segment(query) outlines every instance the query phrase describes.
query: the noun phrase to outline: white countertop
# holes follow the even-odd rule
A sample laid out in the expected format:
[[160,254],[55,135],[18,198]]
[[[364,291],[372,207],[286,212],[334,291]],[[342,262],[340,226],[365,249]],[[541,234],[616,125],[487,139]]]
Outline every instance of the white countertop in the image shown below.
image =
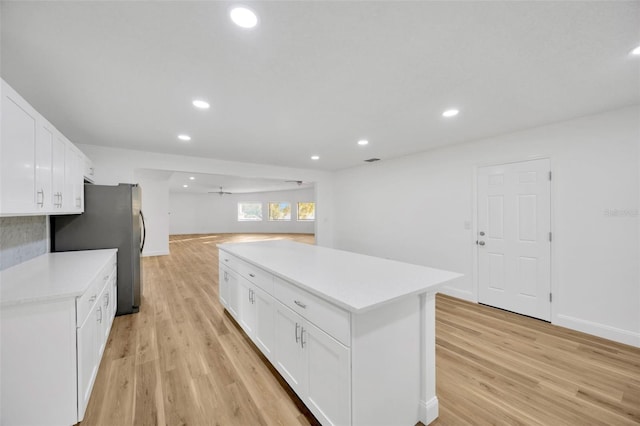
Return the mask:
[[285,240],[272,240],[259,242],[218,244],[218,248],[253,264],[349,311],[356,313],[363,312],[404,297],[437,290],[443,283],[462,276],[462,274],[344,251]]
[[0,272],[0,303],[1,307],[33,302],[77,297],[82,295],[109,260],[118,249],[106,249],[102,250],[95,250],[48,253],[9,268]]

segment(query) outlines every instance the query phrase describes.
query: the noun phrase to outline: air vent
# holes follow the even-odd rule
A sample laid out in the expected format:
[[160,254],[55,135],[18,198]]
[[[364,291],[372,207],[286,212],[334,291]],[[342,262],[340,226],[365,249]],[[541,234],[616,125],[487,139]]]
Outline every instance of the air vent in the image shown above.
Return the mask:
[[369,162],[370,163],[380,161],[380,159],[378,158],[372,158],[364,160],[365,162]]

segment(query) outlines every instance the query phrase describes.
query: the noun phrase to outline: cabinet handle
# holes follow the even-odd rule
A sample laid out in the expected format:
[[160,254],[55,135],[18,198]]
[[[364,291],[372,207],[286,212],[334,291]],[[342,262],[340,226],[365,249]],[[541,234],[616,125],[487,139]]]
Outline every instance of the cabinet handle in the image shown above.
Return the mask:
[[82,198],[78,197],[76,199],[76,208],[80,208],[81,206],[81,199]]
[[224,281],[227,282],[228,282],[228,274],[226,270],[224,273]]
[[89,302],[92,302],[96,300],[97,296],[95,293],[94,295],[89,298]]
[[94,168],[92,167],[88,170],[90,170],[90,175],[93,176],[94,174]]
[[97,310],[100,314],[99,318],[96,320],[100,323],[102,323],[102,308],[100,307],[98,307]]
[[295,335],[296,343],[299,343],[300,337],[299,339],[298,331],[300,327],[300,326],[296,321],[295,330]]
[[41,207],[43,207],[44,203],[45,196],[44,193],[44,189],[43,191],[42,187],[40,191],[37,191],[37,194],[42,196],[40,197],[42,197],[40,201],[37,201],[37,204]]
[[295,300],[294,299],[294,303],[304,309],[306,309],[306,304],[302,303],[301,301]]
[[60,200],[60,206],[62,206],[63,202],[63,193],[61,193],[59,194]]
[[105,293],[104,297],[105,301],[104,304],[105,308],[109,306],[109,293]]
[[304,348],[306,343],[303,337],[305,332],[305,331],[304,327],[301,327],[300,339],[301,347]]
[[249,273],[249,276],[253,278],[255,278],[255,274],[251,273]]
[[229,262],[229,259],[227,258],[224,259],[225,262]]

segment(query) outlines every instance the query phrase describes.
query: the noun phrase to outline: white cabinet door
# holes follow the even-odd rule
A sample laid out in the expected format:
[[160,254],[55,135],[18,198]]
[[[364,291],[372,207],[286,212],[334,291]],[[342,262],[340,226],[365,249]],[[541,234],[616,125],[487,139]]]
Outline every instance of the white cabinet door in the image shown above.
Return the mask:
[[236,320],[239,320],[239,292],[240,292],[238,280],[238,275],[233,271],[227,268],[227,281],[228,307],[229,311]]
[[78,382],[78,420],[82,420],[91,392],[92,388],[97,372],[99,364],[98,350],[99,346],[99,325],[98,320],[97,305],[95,305],[83,325],[77,329],[77,335],[78,365],[77,370],[78,374],[77,378]]
[[84,180],[83,176],[84,162],[84,155],[74,147],[73,152],[74,163],[73,166],[72,182],[74,197],[73,195],[74,205],[74,210],[76,213],[80,213],[84,212]]
[[112,287],[111,296],[111,301],[112,299],[111,308],[112,310],[110,314],[111,316],[111,321],[113,321],[117,311],[117,303],[118,299],[117,294],[117,268],[114,268],[111,279],[111,289]]
[[239,314],[238,321],[249,337],[253,339],[254,335],[254,330],[256,318],[254,303],[254,297],[255,293],[253,289],[253,285],[243,277],[238,277],[239,290],[238,294],[239,298]]
[[1,167],[0,213],[6,215],[37,212],[36,205],[35,174],[35,152],[36,144],[37,112],[2,80],[1,125],[0,163]]
[[304,354],[301,347],[300,336],[303,324],[303,319],[297,314],[279,302],[275,301],[275,342],[274,346],[275,364],[276,368],[293,389],[302,398],[304,397],[306,368]]
[[93,163],[89,158],[84,155],[83,156],[83,178],[93,183],[94,181],[95,170],[93,164]]
[[40,118],[37,129],[35,162],[36,172],[35,182],[36,198],[36,209],[44,213],[53,211],[52,198],[52,160],[53,138],[53,131],[48,122]]
[[229,302],[228,304],[229,283],[228,268],[222,265],[219,265],[219,286],[218,290],[220,303],[228,309]]
[[254,295],[253,295],[255,314],[254,337],[254,342],[268,359],[273,362],[273,354],[275,335],[275,300],[268,294],[256,286],[253,286]]
[[55,213],[58,213],[62,211],[64,190],[65,176],[65,141],[61,135],[58,132],[54,133],[52,155],[52,193],[51,197],[53,208]]
[[81,174],[79,154],[74,146],[66,138],[64,139],[65,145],[64,187],[62,203],[62,210],[65,212],[81,212],[81,199],[78,185],[81,178]]
[[301,335],[301,343],[306,359],[306,395],[305,402],[322,424],[345,425],[349,424],[351,410],[350,403],[351,399],[350,378],[350,350],[339,342],[310,323],[305,321]]
[[102,343],[100,353],[102,354],[108,338],[112,323],[113,317],[112,313],[113,311],[112,306],[113,302],[112,293],[112,286],[110,280],[109,280],[106,285],[101,297],[100,301],[102,309],[102,315],[103,317],[101,322],[102,326],[102,331],[101,335]]

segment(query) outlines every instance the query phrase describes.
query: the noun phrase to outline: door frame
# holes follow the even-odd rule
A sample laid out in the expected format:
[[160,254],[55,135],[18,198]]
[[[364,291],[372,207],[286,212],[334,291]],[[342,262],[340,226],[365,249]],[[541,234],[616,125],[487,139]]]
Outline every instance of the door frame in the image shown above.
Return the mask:
[[550,183],[550,227],[552,234],[552,240],[550,246],[550,286],[553,297],[550,309],[550,323],[555,324],[557,310],[555,307],[559,300],[559,292],[556,284],[554,263],[555,227],[554,208],[555,204],[554,179],[554,163],[551,155],[538,155],[521,158],[523,157],[513,158],[509,157],[502,161],[495,161],[479,162],[472,166],[473,173],[472,174],[472,231],[470,237],[470,243],[474,246],[473,254],[472,277],[472,295],[474,303],[479,303],[479,256],[478,247],[475,243],[478,236],[478,170],[481,168],[546,159],[549,160],[550,170],[552,173],[552,179]]

